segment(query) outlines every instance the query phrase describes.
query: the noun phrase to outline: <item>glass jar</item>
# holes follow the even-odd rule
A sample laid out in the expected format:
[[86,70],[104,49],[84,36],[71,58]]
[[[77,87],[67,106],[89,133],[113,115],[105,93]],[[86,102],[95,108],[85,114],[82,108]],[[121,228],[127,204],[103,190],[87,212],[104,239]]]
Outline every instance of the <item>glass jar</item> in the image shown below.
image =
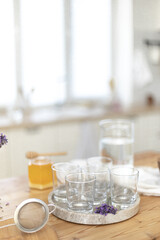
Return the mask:
[[52,173],[52,168],[51,170],[52,163],[50,159],[46,157],[36,157],[38,158],[30,159],[28,165],[28,170],[29,184],[30,188],[40,189],[44,189],[49,188],[53,186]]

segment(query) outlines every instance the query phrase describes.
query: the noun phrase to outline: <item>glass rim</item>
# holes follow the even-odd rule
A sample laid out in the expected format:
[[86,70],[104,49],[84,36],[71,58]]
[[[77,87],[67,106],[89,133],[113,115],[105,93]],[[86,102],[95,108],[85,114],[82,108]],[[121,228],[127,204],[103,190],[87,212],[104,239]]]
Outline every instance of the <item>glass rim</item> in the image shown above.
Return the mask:
[[99,126],[102,127],[103,127],[103,124],[110,123],[114,123],[112,124],[119,123],[124,123],[133,125],[134,122],[132,122],[134,121],[127,118],[126,119],[124,118],[125,119],[121,118],[117,118],[113,119],[115,118],[112,119],[108,118],[110,119],[106,119],[99,121]]
[[85,170],[87,171],[83,170],[85,174],[86,173],[96,174],[98,174],[96,175],[106,173],[108,174],[109,172],[109,167],[107,170],[103,170],[103,169],[99,171],[98,170],[96,171],[90,172],[92,171],[87,170],[89,171]]
[[74,171],[75,169],[79,170],[79,166],[74,164],[74,163],[65,162],[61,162],[59,163],[55,163],[51,165],[51,169],[54,171],[56,171],[64,173],[67,171],[64,169],[65,170],[59,169],[54,168],[55,165],[59,165],[60,166],[66,164],[72,167],[74,167]]
[[37,165],[41,165],[52,164],[52,160],[48,157],[49,158],[42,157],[44,156],[39,156],[39,157],[31,159],[29,160],[31,160],[31,164]]
[[95,157],[91,157],[87,158],[87,161],[91,159],[106,159],[111,161],[112,164],[112,158],[111,157],[103,156],[93,156]]
[[[132,167],[120,166],[122,167],[116,166],[118,167],[114,167],[110,169],[109,168],[110,173],[117,176],[138,176],[139,174],[139,172],[136,168]],[[116,173],[112,171],[116,169],[130,169],[131,170],[132,168],[133,172],[132,174],[126,173],[124,173],[126,174]]]
[[49,160],[47,159],[51,160],[51,157],[49,156],[39,156],[35,157],[29,160],[37,160],[35,159],[40,160],[42,159],[42,160],[46,159]]
[[[96,180],[96,177],[94,173],[84,173],[81,172],[77,173],[71,173],[66,175],[65,177],[65,181],[69,182],[70,183],[90,183]],[[82,181],[78,181],[66,179],[70,176],[76,175],[74,176],[78,175],[76,174],[87,175],[94,177],[93,178],[93,179]]]

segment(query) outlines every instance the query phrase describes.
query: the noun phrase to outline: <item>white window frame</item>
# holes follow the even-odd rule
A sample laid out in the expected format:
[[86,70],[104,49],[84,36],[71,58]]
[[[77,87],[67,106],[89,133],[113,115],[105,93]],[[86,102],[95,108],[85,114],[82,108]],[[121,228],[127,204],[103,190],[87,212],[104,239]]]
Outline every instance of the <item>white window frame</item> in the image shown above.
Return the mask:
[[[130,99],[128,103],[132,102],[132,81],[131,77],[132,67],[132,53],[133,48],[132,44],[132,32],[131,32],[131,37],[128,37],[129,44],[127,46],[127,55],[125,55],[125,60],[121,62],[121,57],[122,49],[124,46],[124,40],[128,35],[129,31],[129,27],[132,27],[132,21],[128,22],[129,15],[125,18],[121,18],[125,11],[129,10],[131,13],[132,7],[132,0],[124,0],[124,4],[122,5],[127,7],[120,7],[120,0],[111,0],[112,10],[111,16],[112,20],[112,27],[114,30],[111,34],[111,45],[113,56],[109,56],[111,60],[111,77],[115,78],[115,82],[117,87],[117,93],[124,104],[127,102],[127,98]],[[66,86],[66,98],[65,103],[71,103],[77,101],[73,98],[71,89],[72,85],[73,78],[72,80],[71,63],[71,56],[70,52],[71,52],[72,39],[71,32],[72,34],[71,25],[71,16],[70,12],[71,0],[64,0],[64,12],[65,34],[65,70],[66,74],[65,78]],[[21,68],[22,63],[21,36],[20,13],[20,4],[21,0],[13,0],[14,4],[14,13],[15,35],[16,62],[16,73],[17,93],[21,94],[23,99],[25,97],[23,93],[23,84]],[[124,84],[127,84],[128,92],[127,96],[124,97],[124,93],[121,86]],[[123,24],[122,35],[120,34],[119,30],[117,30],[121,23]],[[120,69],[124,69],[126,64],[130,63],[129,64],[125,72],[121,73]],[[121,42],[116,41],[117,37],[117,33],[119,39],[120,37]],[[127,78],[130,83],[128,85]]]

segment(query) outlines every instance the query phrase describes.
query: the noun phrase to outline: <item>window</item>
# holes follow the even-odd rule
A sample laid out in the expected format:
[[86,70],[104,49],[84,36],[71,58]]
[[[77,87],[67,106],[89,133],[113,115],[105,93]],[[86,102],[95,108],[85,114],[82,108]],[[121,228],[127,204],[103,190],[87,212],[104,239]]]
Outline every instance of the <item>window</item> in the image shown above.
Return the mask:
[[22,82],[25,95],[29,94],[31,91],[31,89],[35,89],[34,93],[31,100],[34,106],[43,105],[47,105],[65,100],[65,71],[64,56],[65,58],[64,45],[65,38],[64,33],[64,15],[63,2],[60,0],[20,0],[20,12],[21,42],[21,46],[22,78]]
[[110,16],[110,8],[109,1],[103,0],[71,0],[71,9],[72,15],[71,19],[72,33],[72,50],[71,61],[72,73],[71,77],[72,81],[72,97],[77,98],[106,98],[109,93],[109,88],[108,83],[111,77],[111,67],[110,50],[111,52],[110,39],[111,35],[110,28],[111,21]]
[[12,105],[15,101],[18,90],[22,91],[23,97],[27,99],[29,97],[30,103],[34,106],[50,105],[60,103],[70,102],[82,99],[107,99],[110,95],[109,81],[111,77],[111,11],[110,0],[7,0],[0,0],[0,29],[1,33],[0,48],[0,61],[1,65],[0,72],[1,83],[0,107]]
[[6,1],[4,0],[0,0],[0,78],[1,88],[0,86],[1,91],[0,98],[0,107],[4,106],[8,106],[11,105],[15,98],[16,88],[15,57],[15,44],[14,31],[13,10],[13,1],[11,0]]

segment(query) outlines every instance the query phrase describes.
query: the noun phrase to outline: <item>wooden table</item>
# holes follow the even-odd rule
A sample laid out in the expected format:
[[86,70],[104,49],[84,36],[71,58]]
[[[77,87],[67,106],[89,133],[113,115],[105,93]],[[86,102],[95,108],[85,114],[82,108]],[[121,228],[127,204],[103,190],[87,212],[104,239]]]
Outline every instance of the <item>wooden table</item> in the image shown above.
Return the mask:
[[[30,234],[23,233],[16,228],[16,226],[7,227],[7,228],[0,229],[0,239],[7,240],[19,240],[23,239],[32,240],[37,240],[41,239],[46,240],[57,240],[55,239],[64,240],[103,240],[107,239],[122,240],[126,239],[133,240],[131,239],[137,240],[141,239],[148,240],[154,239],[156,240],[160,239],[160,197],[141,196],[141,200],[139,213],[132,218],[123,222],[118,223],[110,225],[96,226],[82,225],[66,222],[51,215],[48,222],[45,227],[36,233]],[[41,199],[47,203],[48,194],[52,189],[45,190],[41,191],[35,190],[30,190],[28,186],[28,181],[26,177],[20,177],[18,178],[5,179],[0,181],[0,205],[4,208],[0,208],[0,217],[4,218],[6,217],[13,216],[16,207],[19,203],[25,199],[33,197]],[[157,167],[157,159],[160,158],[160,153],[149,152],[135,155],[135,165],[139,166],[142,165],[148,166]],[[6,220],[5,224],[10,223],[12,220]],[[4,224],[4,222],[0,222],[0,227]]]

